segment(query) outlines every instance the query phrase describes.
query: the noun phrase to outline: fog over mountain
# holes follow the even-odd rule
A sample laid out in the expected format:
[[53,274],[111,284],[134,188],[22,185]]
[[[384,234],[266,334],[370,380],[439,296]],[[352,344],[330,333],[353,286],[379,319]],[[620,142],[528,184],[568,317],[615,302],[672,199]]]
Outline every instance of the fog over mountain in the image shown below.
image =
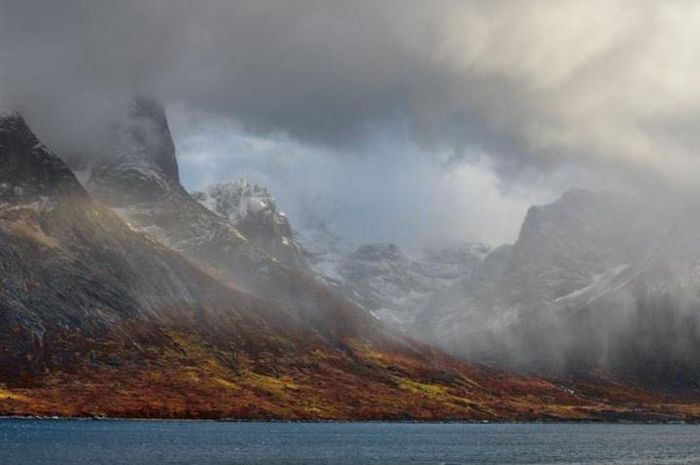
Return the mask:
[[[443,239],[513,241],[528,204],[550,202],[571,185],[628,190],[652,183],[661,190],[692,189],[699,168],[695,157],[699,62],[697,28],[700,6],[684,1],[507,2],[438,0],[433,2],[270,0],[69,2],[2,0],[0,7],[0,97],[5,105],[21,109],[47,143],[89,142],[86,133],[99,137],[102,120],[114,117],[114,101],[137,92],[156,96],[171,110],[172,120],[215,122],[210,131],[222,135],[233,126],[239,135],[196,148],[187,142],[201,134],[201,125],[176,131],[177,143],[187,147],[182,158],[212,161],[207,168],[184,176],[191,189],[201,187],[208,180],[233,177],[223,171],[253,170],[271,180],[267,184],[292,207],[337,183],[336,199],[361,227],[347,230],[358,236],[368,229],[376,230],[376,241],[401,231],[405,243],[429,240],[424,222],[446,226],[434,229],[456,231]],[[444,203],[457,207],[464,222],[454,222]],[[410,187],[419,175],[426,186],[410,197]],[[416,215],[401,209],[403,203],[421,202]],[[344,182],[346,172],[364,183]],[[478,192],[462,186],[479,185]]]
[[497,248],[449,290],[435,295],[418,318],[415,329],[437,345],[473,359],[523,368],[571,374],[611,372],[619,376],[669,385],[680,382],[697,383],[699,364],[696,356],[700,341],[698,302],[700,287],[697,247],[700,232],[695,211],[658,210],[627,196],[606,192],[570,190],[554,203],[530,208],[515,244]]
[[[404,342],[405,334],[465,359],[554,376],[607,376],[647,383],[660,379],[679,386],[699,387],[700,306],[698,198],[697,120],[700,113],[700,4],[681,0],[500,1],[420,0],[145,0],[95,1],[0,0],[0,111],[19,112],[5,121],[27,121],[27,140],[42,142],[87,202],[96,201],[129,237],[147,237],[224,285],[303,313],[303,331],[348,330],[361,341],[366,327]],[[15,186],[9,180],[0,186],[8,200],[46,186]],[[7,160],[12,168],[41,147],[27,143]],[[325,322],[326,310],[343,317]]]

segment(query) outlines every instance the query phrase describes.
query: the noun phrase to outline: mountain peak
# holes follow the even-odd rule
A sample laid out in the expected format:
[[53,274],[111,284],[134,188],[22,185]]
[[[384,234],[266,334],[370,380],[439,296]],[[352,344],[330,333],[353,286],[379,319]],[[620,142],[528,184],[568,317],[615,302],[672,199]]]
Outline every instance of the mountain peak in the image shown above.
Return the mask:
[[284,262],[296,265],[305,265],[305,253],[295,239],[288,219],[284,213],[278,210],[275,199],[265,187],[249,183],[247,179],[242,178],[237,180],[217,183],[207,187],[200,192],[195,192],[191,195],[208,209],[223,218],[232,224],[257,245]]
[[280,223],[286,222],[285,214],[277,210],[275,199],[265,187],[254,184],[250,184],[245,177],[237,180],[216,183],[206,187],[202,192],[197,192],[192,195],[214,212],[234,223],[242,221],[250,214],[267,213]]
[[68,167],[52,152],[43,145],[28,126],[22,116],[16,112],[0,116],[0,200],[15,202],[33,201],[40,197],[54,196],[60,194],[75,194],[84,195],[84,191]]
[[622,233],[628,225],[634,224],[648,215],[648,208],[640,202],[623,194],[605,191],[596,191],[581,189],[570,189],[554,202],[544,205],[533,206],[528,210],[519,235],[518,244],[546,240],[551,242],[571,244],[587,235],[589,241],[595,241],[598,236],[608,237],[613,236],[615,232]]
[[135,97],[130,103],[127,117],[116,125],[115,136],[111,149],[112,153],[93,167],[89,182],[91,189],[95,191],[100,199],[113,206],[126,205],[159,200],[170,195],[175,191],[183,191],[180,183],[178,166],[175,154],[175,148],[163,106],[155,100],[144,97]]
[[22,137],[33,137],[38,143],[38,140],[26,123],[26,122],[19,112],[4,112],[0,112],[0,134],[3,138],[19,136]]
[[150,158],[150,162],[154,164],[172,182],[179,183],[179,171],[175,154],[175,150],[165,110],[161,103],[151,98],[138,96],[132,100],[129,110],[130,120],[127,125],[128,134],[135,143],[145,149],[142,153]]

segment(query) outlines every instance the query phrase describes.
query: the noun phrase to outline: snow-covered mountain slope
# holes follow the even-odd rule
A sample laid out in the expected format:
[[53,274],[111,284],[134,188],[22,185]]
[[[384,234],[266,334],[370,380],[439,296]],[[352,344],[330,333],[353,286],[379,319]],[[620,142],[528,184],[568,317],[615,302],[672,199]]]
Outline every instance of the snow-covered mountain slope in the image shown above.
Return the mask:
[[[550,205],[534,207],[529,209],[516,244],[496,249],[481,262],[470,276],[460,281],[430,304],[430,309],[418,317],[416,327],[426,338],[455,353],[476,359],[544,369],[612,370],[621,373],[646,376],[660,366],[661,360],[648,352],[663,341],[673,347],[684,329],[669,330],[669,322],[682,320],[700,323],[700,306],[688,314],[688,302],[697,300],[700,284],[694,271],[700,253],[696,252],[698,227],[687,222],[681,228],[669,213],[656,210],[646,204],[618,194],[572,190]],[[690,352],[677,346],[675,355],[668,360],[669,366],[688,366]],[[681,343],[691,348],[700,341],[699,325],[693,329]],[[684,304],[659,305],[653,302],[674,300],[684,295]],[[653,319],[665,324],[652,324]]]
[[403,332],[413,332],[416,317],[433,300],[435,295],[443,293],[455,282],[468,276],[474,268],[490,251],[490,246],[480,243],[464,243],[451,246],[427,248],[414,253],[405,253],[398,245],[391,243],[374,243],[358,244],[335,231],[334,225],[325,220],[317,210],[324,210],[313,202],[300,210],[300,216],[294,224],[297,240],[307,253],[311,267],[324,282],[380,320]]
[[332,228],[312,212],[308,212],[301,220],[301,231],[298,235],[300,241],[308,252],[312,268],[329,285],[379,319],[395,328],[405,332],[412,330],[416,317],[437,294],[444,292],[452,283],[469,275],[478,262],[490,251],[490,246],[478,243],[467,243],[449,247],[426,249],[414,254],[406,254],[394,243],[371,243],[358,246],[334,232]]
[[339,234],[329,222],[320,216],[314,205],[307,205],[298,212],[298,216],[294,218],[293,228],[296,232],[296,239],[306,253],[311,266],[318,276],[330,285],[337,287],[342,279],[338,273],[342,260],[356,248],[356,244],[351,240]]
[[346,295],[380,319],[403,331],[408,331],[413,325],[417,314],[422,311],[435,294],[443,292],[456,280],[468,276],[476,265],[491,248],[483,244],[464,244],[457,247],[427,250],[414,256],[406,255],[396,244],[386,243],[374,243],[361,246],[343,258],[337,271],[340,281],[340,287]]
[[204,206],[227,220],[259,247],[267,251],[280,260],[293,266],[306,267],[306,255],[303,249],[296,241],[289,222],[285,214],[277,209],[276,201],[266,188],[248,182],[244,178],[236,181],[219,183],[207,187],[199,192],[193,192],[192,196]]

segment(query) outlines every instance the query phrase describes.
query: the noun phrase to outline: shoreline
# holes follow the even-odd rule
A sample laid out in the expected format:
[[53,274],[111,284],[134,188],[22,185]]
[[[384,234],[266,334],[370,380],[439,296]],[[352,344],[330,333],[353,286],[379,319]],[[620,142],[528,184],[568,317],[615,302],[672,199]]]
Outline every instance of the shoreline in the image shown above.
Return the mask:
[[680,425],[696,426],[700,424],[700,420],[670,420],[648,421],[620,420],[568,419],[536,420],[532,421],[502,420],[390,420],[333,420],[315,419],[311,420],[301,419],[292,420],[276,419],[258,419],[232,418],[210,419],[182,418],[141,418],[119,417],[104,417],[98,416],[90,417],[52,416],[0,415],[0,420],[25,421],[29,420],[42,421],[73,421],[80,422],[95,421],[118,422],[189,422],[232,423],[309,424],[453,424],[476,425],[523,425],[554,424],[569,425],[573,424],[582,425]]

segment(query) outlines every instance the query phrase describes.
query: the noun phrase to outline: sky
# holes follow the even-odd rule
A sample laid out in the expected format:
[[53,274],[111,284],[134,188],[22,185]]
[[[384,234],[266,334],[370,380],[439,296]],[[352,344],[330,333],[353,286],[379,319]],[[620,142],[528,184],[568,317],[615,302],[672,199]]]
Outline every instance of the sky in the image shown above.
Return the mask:
[[115,117],[117,103],[135,94],[153,95],[166,105],[179,154],[183,181],[191,189],[206,183],[245,176],[269,186],[293,222],[311,209],[356,241],[393,241],[412,247],[425,243],[479,240],[497,244],[514,240],[528,205],[551,201],[569,187],[630,191],[651,197],[694,198],[700,165],[697,155],[700,93],[700,3],[688,0],[524,0],[519,2],[491,0],[104,0],[0,0],[0,105],[21,110],[52,147],[100,146],[100,129]]
[[491,166],[488,156],[475,154],[471,163],[436,161],[432,152],[420,150],[407,134],[378,136],[367,142],[365,147],[336,149],[332,147],[308,145],[282,135],[251,135],[230,122],[187,117],[181,108],[170,108],[169,113],[171,129],[176,140],[182,181],[189,190],[197,190],[214,183],[245,176],[249,181],[268,187],[275,197],[279,206],[302,233],[307,225],[322,220],[337,234],[356,244],[367,242],[394,242],[412,250],[467,241],[478,241],[496,244],[512,242],[529,205],[550,201],[556,194],[549,189],[503,183]]

